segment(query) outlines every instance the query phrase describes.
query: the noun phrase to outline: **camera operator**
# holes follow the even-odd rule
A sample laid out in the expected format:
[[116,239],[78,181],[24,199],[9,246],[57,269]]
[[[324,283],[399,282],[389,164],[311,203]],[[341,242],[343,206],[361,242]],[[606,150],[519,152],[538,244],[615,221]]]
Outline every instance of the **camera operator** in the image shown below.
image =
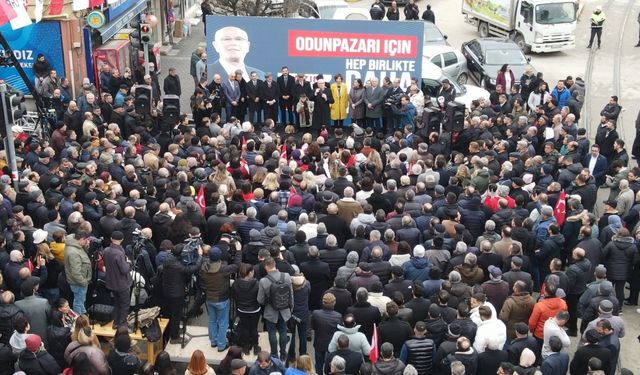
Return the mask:
[[396,117],[396,129],[403,129],[406,125],[410,125],[412,129],[415,125],[416,110],[415,106],[411,103],[408,95],[402,95],[400,98],[399,106],[394,105],[390,105],[390,107]]
[[230,303],[230,277],[236,273],[241,262],[241,253],[238,249],[234,249],[232,254],[227,254],[227,257],[232,259],[233,263],[229,264],[222,260],[224,252],[220,247],[214,246],[209,251],[209,261],[205,262],[199,272],[201,288],[206,292],[206,304],[209,318],[209,339],[212,348],[217,347],[219,352],[223,352],[228,348],[229,344],[226,339],[226,335],[229,323]]
[[187,264],[183,263],[182,252],[185,246],[184,244],[177,244],[172,250],[170,255],[164,260],[163,267],[162,288],[164,293],[166,310],[169,314],[168,336],[172,343],[178,343],[178,332],[184,306],[186,293],[186,288],[194,274],[201,268],[203,260],[202,256],[203,252],[202,246],[198,244],[197,251],[197,257],[192,264]]
[[124,239],[123,233],[119,231],[114,231],[111,235],[111,245],[104,250],[104,260],[106,271],[106,287],[112,294],[114,298],[113,328],[114,330],[123,325],[127,325],[127,316],[131,300],[130,289],[132,281],[130,270],[130,266],[127,260],[124,250],[121,245]]
[[222,231],[220,239],[214,246],[220,248],[222,255],[222,260],[228,262],[232,261],[234,256],[237,251],[241,250],[241,245],[239,237],[235,231],[227,232],[229,231]]
[[153,243],[151,240],[152,236],[152,232],[150,228],[145,228],[141,230],[133,232],[134,237],[134,242],[131,244],[126,246],[125,252],[128,258],[145,280],[150,280],[155,274],[155,268],[152,259],[155,259],[157,252]]

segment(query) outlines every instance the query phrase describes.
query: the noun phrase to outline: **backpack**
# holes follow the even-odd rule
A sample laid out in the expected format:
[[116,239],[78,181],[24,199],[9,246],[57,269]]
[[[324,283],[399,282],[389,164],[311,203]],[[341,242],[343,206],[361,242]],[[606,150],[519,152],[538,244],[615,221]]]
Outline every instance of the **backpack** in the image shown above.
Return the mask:
[[265,276],[271,281],[269,292],[269,303],[274,309],[278,311],[291,308],[291,293],[290,286],[285,283],[285,278],[284,273],[280,273],[280,280],[276,280],[270,275]]

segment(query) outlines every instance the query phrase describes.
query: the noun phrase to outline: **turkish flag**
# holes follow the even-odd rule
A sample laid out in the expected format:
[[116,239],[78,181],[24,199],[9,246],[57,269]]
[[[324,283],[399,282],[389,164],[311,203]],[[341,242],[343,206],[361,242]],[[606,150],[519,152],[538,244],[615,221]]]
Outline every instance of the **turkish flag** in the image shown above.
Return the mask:
[[369,356],[370,362],[374,365],[379,357],[378,342],[378,337],[377,326],[374,322],[374,326],[371,344],[371,350]]
[[64,6],[64,0],[51,0],[49,7],[48,15],[57,15],[61,14]]
[[554,217],[556,218],[557,222],[560,226],[564,223],[566,216],[566,193],[563,191],[561,191],[557,202],[554,209]]
[[9,0],[0,0],[0,26],[5,24],[17,17],[17,13],[15,11],[13,7],[8,1]]
[[201,184],[195,201],[198,206],[200,206],[203,215],[205,215],[206,207],[205,197],[204,188],[204,184]]

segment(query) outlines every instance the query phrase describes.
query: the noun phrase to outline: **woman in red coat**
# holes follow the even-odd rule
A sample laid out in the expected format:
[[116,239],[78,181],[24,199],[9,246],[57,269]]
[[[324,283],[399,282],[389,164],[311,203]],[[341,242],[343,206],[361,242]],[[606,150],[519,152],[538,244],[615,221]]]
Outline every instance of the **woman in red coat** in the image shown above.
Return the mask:
[[516,83],[514,75],[509,65],[505,63],[498,72],[496,80],[496,86],[501,84],[506,94],[510,93],[512,86]]

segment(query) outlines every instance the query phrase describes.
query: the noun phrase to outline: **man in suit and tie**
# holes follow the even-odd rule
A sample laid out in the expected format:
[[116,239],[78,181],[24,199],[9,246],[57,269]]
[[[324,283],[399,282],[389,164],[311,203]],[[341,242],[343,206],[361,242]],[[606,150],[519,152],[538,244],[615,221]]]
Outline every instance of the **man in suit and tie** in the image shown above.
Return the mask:
[[289,76],[288,67],[284,66],[281,70],[281,76],[277,78],[277,82],[279,93],[279,104],[281,120],[282,124],[290,124],[294,123],[294,105],[292,92],[293,90],[294,79]]
[[260,96],[260,87],[264,82],[259,79],[256,71],[252,71],[250,74],[250,79],[246,86],[247,94],[248,109],[248,113],[249,121],[255,124],[262,122],[262,102]]
[[[304,73],[298,73],[294,84],[292,88],[293,103],[294,107],[298,102],[302,94],[304,94],[308,97],[312,96],[312,91],[311,86],[309,82],[305,80],[305,76]],[[294,111],[295,124],[299,127],[300,125],[300,119],[298,113]]]
[[237,70],[241,70],[243,77],[249,77],[249,71],[255,71],[261,80],[264,76],[264,72],[256,68],[245,65],[245,58],[250,49],[250,44],[247,32],[235,26],[228,26],[218,29],[215,33],[213,47],[219,55],[219,59],[213,62],[208,66],[207,71],[210,77],[217,73],[224,77],[229,75]]
[[232,72],[227,80],[222,83],[222,92],[225,99],[225,115],[227,119],[235,115],[240,104],[241,94],[240,86],[238,82],[235,78],[235,72]]
[[260,95],[262,103],[263,103],[264,117],[265,120],[270,119],[277,123],[278,116],[277,111],[278,107],[277,104],[279,95],[277,83],[273,82],[272,73],[265,73],[265,81],[262,85],[261,95]]
[[366,108],[365,113],[368,127],[372,127],[374,129],[382,129],[381,120],[383,109],[382,108],[385,96],[385,92],[379,85],[379,80],[374,77],[370,81],[371,85],[365,89],[365,93],[364,100]]
[[607,160],[604,156],[600,154],[600,148],[597,144],[591,145],[591,153],[584,158],[583,162],[583,166],[589,169],[590,174],[594,177],[595,181],[595,185],[598,187],[604,183],[606,174],[608,169],[608,165]]

